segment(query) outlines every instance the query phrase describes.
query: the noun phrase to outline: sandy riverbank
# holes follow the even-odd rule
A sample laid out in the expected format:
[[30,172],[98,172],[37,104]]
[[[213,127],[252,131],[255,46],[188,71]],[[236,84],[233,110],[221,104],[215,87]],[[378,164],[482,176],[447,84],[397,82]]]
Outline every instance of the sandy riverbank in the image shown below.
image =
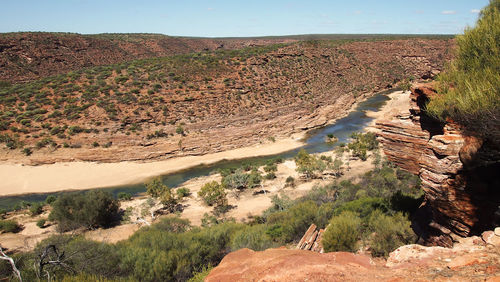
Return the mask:
[[120,185],[141,183],[154,176],[178,171],[202,164],[211,164],[226,159],[236,159],[277,154],[283,152],[297,148],[303,145],[303,134],[295,134],[289,138],[267,143],[216,153],[199,156],[189,156],[154,162],[130,162],[108,163],[82,162],[60,163],[36,166],[28,166],[17,164],[0,164],[0,196],[33,193],[43,193],[67,190],[79,190],[100,187],[111,187]]
[[410,102],[410,97],[409,92],[397,91],[387,95],[390,99],[386,103],[379,111],[367,111],[366,115],[373,118],[369,125],[364,129],[367,131],[372,131],[370,132],[376,131],[375,124],[378,120],[386,119],[394,116],[400,113],[409,112]]

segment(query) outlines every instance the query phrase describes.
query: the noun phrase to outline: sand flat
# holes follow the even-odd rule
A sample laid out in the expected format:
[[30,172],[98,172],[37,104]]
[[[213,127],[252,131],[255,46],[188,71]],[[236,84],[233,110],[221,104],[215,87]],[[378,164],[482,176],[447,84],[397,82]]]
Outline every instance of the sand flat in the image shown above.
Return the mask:
[[141,183],[154,176],[171,173],[202,164],[211,164],[219,161],[277,154],[283,152],[297,148],[303,145],[302,138],[304,134],[296,134],[289,138],[275,140],[277,141],[232,150],[199,156],[188,156],[175,158],[163,161],[143,162],[98,163],[94,162],[69,162],[35,166],[8,163],[0,164],[0,196],[33,193],[43,193],[67,190],[79,190]]

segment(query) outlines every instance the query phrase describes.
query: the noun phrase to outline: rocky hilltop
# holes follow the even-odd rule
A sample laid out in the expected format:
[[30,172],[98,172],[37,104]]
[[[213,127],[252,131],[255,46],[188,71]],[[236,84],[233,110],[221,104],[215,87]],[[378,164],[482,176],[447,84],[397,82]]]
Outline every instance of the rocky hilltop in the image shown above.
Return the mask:
[[357,254],[341,252],[334,252],[321,254],[309,251],[283,249],[269,249],[261,252],[257,252],[247,249],[242,249],[227,255],[216,268],[214,268],[206,278],[206,282],[215,281],[427,281],[431,280],[444,281],[500,281],[500,228],[483,233],[481,237],[462,238],[453,248],[433,247],[426,247],[419,245],[408,245],[400,247],[390,254],[387,260],[383,259],[375,259],[363,254]]
[[89,67],[112,64],[138,59],[158,57],[221,49],[236,49],[245,47],[292,42],[297,40],[285,38],[275,38],[219,39],[175,37],[158,34],[110,34],[88,35],[74,34],[68,33],[25,32],[21,33],[12,33],[0,34],[0,81],[19,82],[27,81]]
[[431,96],[436,95],[432,84],[420,84],[412,88],[411,97],[411,107],[409,113],[401,114],[395,119],[377,122],[377,127],[382,130],[379,134],[383,149],[388,159],[408,171],[420,176],[425,194],[425,201],[416,218],[416,228],[427,244],[446,246],[451,246],[458,236],[464,237],[479,234],[484,231],[500,224],[500,178],[498,174],[500,170],[499,157],[499,149],[492,143],[467,133],[456,123],[450,120],[446,122],[440,122],[428,116],[425,112],[425,105]]
[[394,86],[403,81],[431,77],[442,69],[445,61],[450,59],[453,40],[441,39],[412,38],[387,40],[307,41],[288,44],[246,48],[238,50],[209,52],[143,60],[82,70],[0,89],[0,138],[10,149],[4,147],[0,153],[0,159],[35,164],[77,160],[111,162],[126,160],[164,159],[182,155],[197,155],[222,151],[269,141],[324,124],[343,115],[356,102],[374,93]]

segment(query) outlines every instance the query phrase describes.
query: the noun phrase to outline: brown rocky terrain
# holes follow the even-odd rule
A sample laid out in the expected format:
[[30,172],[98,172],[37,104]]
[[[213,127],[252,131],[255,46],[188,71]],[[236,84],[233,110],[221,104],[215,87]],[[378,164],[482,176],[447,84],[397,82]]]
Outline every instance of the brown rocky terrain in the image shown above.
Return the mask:
[[[432,77],[451,56],[452,40],[415,38],[401,40],[313,41],[229,51],[221,51],[137,61],[111,66],[95,68],[1,89],[1,123],[2,139],[10,149],[1,149],[0,159],[30,164],[48,163],[74,160],[112,162],[127,160],[163,159],[178,156],[206,154],[266,142],[321,125],[341,116],[358,100],[410,78],[418,79]],[[26,158],[21,152],[24,145],[25,150]]]
[[158,57],[221,49],[236,49],[246,47],[291,42],[296,40],[284,38],[277,38],[219,39],[174,37],[158,34],[110,34],[88,35],[74,34],[68,33],[24,32],[22,33],[12,33],[0,34],[0,81],[19,82],[29,81],[74,70],[96,66],[112,64],[138,59]]
[[416,230],[428,244],[447,246],[451,246],[458,236],[467,236],[476,235],[500,224],[500,190],[500,178],[498,174],[500,167],[498,161],[499,149],[487,142],[476,137],[466,134],[459,125],[450,120],[445,123],[438,122],[425,114],[424,107],[430,97],[437,95],[431,84],[421,84],[414,87],[411,94],[411,108],[409,113],[401,114],[395,119],[377,122],[377,127],[382,130],[379,134],[385,153],[389,160],[412,173],[419,175],[422,182],[422,187],[425,193],[425,202],[416,218],[419,223]]
[[304,250],[276,249],[269,249],[259,253],[245,248],[229,254],[210,273],[204,281],[372,281],[500,281],[500,227],[493,231],[484,232],[481,237],[474,237],[464,238],[452,248],[434,247],[426,247],[418,245],[408,245],[400,247],[391,253],[387,259],[374,259],[367,255],[341,252],[319,253]]

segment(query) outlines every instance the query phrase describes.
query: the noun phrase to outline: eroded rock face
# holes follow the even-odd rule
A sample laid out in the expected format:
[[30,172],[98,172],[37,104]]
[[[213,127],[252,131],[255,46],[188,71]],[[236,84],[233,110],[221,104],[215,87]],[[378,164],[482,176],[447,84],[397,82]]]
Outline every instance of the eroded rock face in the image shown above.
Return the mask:
[[496,149],[492,146],[475,137],[465,135],[459,125],[450,121],[443,124],[427,116],[422,110],[427,100],[436,94],[431,84],[420,84],[413,88],[411,94],[411,106],[409,114],[401,114],[395,119],[378,122],[377,127],[381,130],[379,136],[385,153],[389,160],[406,170],[420,176],[425,194],[425,201],[418,214],[417,232],[421,234],[427,244],[447,246],[452,246],[454,235],[464,236],[473,235],[498,225],[498,208],[500,204],[498,165],[498,159],[494,160],[498,153]]

